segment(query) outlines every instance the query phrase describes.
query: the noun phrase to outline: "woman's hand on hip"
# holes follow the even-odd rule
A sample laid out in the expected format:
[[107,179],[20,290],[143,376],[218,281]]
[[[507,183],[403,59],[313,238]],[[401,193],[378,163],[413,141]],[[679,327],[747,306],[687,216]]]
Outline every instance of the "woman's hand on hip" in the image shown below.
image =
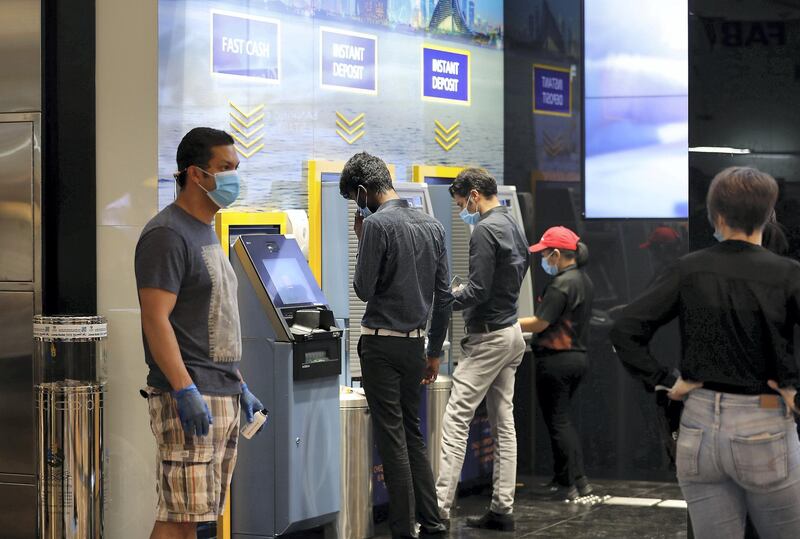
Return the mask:
[[680,376],[673,386],[668,392],[667,394],[670,399],[678,401],[683,400],[687,397],[690,392],[703,386],[703,382],[692,382],[684,380]]

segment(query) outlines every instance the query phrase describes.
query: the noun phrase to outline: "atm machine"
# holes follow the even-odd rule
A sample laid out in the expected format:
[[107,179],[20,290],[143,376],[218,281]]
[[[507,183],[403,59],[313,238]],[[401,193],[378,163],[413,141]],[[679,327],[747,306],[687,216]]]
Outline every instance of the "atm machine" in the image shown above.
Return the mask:
[[[525,225],[522,214],[520,201],[517,195],[517,191],[515,186],[503,185],[498,185],[498,198],[501,204],[508,208],[519,225],[524,235]],[[534,292],[532,280],[533,271],[529,270],[526,274],[523,280],[520,291],[518,307],[518,316],[521,318],[534,316]],[[531,244],[531,238],[527,238],[528,244]]]
[[297,242],[282,235],[244,234],[237,238],[232,248],[231,262],[239,283],[238,298],[242,328],[242,375],[271,414],[263,432],[249,440],[240,439],[237,468],[232,487],[232,539],[270,538],[323,525],[334,521],[340,508],[340,458],[339,377],[341,370],[341,328],[337,327],[329,303],[319,287]]
[[[216,234],[226,255],[230,257],[235,241],[243,234],[287,234],[291,233],[299,235],[301,244],[308,241],[304,238],[303,225],[307,226],[307,218],[303,211],[242,211],[225,209],[218,212],[215,216],[214,226]],[[222,539],[231,539],[231,494],[227,493],[225,513],[217,520],[217,538]],[[238,469],[234,477],[234,482],[239,478]]]

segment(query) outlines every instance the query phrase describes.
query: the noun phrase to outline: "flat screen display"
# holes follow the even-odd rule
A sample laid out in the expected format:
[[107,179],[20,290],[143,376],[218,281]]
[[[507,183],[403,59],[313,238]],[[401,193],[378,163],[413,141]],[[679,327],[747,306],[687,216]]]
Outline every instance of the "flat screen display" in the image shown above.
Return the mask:
[[262,262],[271,279],[271,283],[275,290],[273,297],[275,305],[279,308],[291,305],[314,304],[325,304],[325,299],[320,293],[318,288],[307,281],[306,276],[298,261],[292,258],[266,258]]
[[312,305],[327,305],[327,300],[318,285],[296,241],[280,235],[257,235],[243,235],[239,238],[245,245],[251,260],[253,261],[261,283],[276,308]]
[[324,172],[321,175],[321,182],[326,183],[339,183],[341,175],[340,173]]
[[421,195],[411,195],[401,194],[400,196],[405,200],[406,200],[411,208],[420,209],[424,209],[423,196]]
[[686,218],[688,214],[688,11],[686,0],[643,0],[633,3],[627,0],[584,0],[585,105],[584,110],[584,209],[586,218]]

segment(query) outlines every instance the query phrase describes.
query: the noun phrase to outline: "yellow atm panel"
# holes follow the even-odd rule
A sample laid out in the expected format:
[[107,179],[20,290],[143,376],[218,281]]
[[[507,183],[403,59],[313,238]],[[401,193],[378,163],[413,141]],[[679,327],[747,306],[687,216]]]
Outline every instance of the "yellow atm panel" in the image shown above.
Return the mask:
[[448,180],[452,181],[466,167],[453,166],[431,165],[413,165],[412,170],[412,181],[416,183],[429,183],[428,179],[435,179],[439,181]]
[[[230,246],[238,236],[244,233],[257,233],[257,231],[274,229],[275,233],[286,235],[288,218],[285,212],[242,212],[221,210],[215,216],[215,231],[222,244],[225,255],[229,255]],[[233,229],[233,238],[230,237]]]

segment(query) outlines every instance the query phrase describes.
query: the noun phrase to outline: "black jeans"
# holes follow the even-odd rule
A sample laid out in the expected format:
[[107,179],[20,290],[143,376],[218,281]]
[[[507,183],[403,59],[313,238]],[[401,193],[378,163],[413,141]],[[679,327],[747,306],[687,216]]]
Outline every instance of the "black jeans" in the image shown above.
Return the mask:
[[423,377],[425,368],[424,339],[375,336],[361,336],[358,346],[362,373],[362,383],[371,413],[378,450],[383,462],[384,476],[389,496],[389,522],[393,537],[414,537],[415,522],[419,522],[425,532],[437,532],[446,530],[440,520],[433,476],[420,428],[419,411],[421,388],[420,383]]
[[581,440],[570,416],[571,400],[587,369],[586,353],[566,351],[562,352],[538,354],[536,358],[536,384],[539,401],[550,436],[554,463],[554,480],[565,487],[575,485],[575,480],[585,476]]

